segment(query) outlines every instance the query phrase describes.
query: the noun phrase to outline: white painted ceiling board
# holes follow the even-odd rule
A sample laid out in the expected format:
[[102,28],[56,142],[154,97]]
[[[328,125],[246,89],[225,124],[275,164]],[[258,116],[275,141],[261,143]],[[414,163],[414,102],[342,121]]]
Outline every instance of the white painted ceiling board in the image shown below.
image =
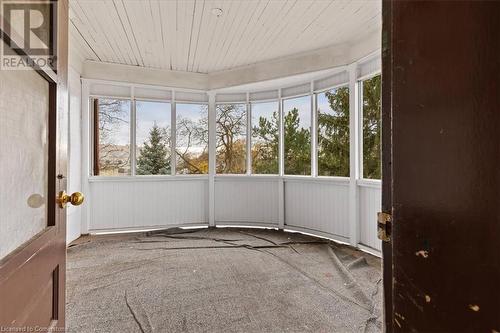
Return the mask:
[[[181,71],[208,73],[226,70],[290,56],[335,45],[354,43],[381,29],[381,1],[375,0],[169,0],[70,0],[70,16],[74,39],[80,39],[79,46],[84,49],[81,53],[89,60]],[[224,12],[219,18],[211,12],[215,8],[221,8]]]

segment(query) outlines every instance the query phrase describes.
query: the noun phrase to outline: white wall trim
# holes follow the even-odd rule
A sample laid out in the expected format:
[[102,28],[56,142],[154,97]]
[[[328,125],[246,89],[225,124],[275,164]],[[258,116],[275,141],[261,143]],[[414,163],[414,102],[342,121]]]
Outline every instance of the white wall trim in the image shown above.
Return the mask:
[[361,187],[368,187],[381,189],[382,187],[382,185],[381,180],[371,179],[358,179],[357,181],[357,185]]
[[216,90],[254,83],[293,77],[316,72],[320,75],[325,75],[324,71],[330,72],[333,68],[340,68],[380,53],[380,33],[375,32],[354,45],[346,44],[336,45],[320,49],[249,65],[218,72],[206,73],[200,73],[159,69],[87,60],[82,63],[82,77],[86,79],[102,80],[139,85],[150,85],[162,87],[181,88],[203,90]]
[[333,234],[310,229],[306,228],[288,225],[287,225],[284,230],[287,231],[297,232],[318,237],[329,239],[333,240],[342,244],[349,244],[349,238]]
[[90,132],[91,128],[90,106],[89,95],[89,83],[83,80],[82,81],[82,96],[81,100],[82,130],[82,164],[81,168],[82,184],[82,191],[85,196],[85,203],[82,208],[82,219],[81,234],[88,234],[90,217],[91,216],[90,211],[92,203],[92,199],[90,193],[90,186],[89,182],[91,157],[90,149],[92,141],[92,137]]
[[113,81],[122,83],[152,85],[157,86],[205,90],[209,90],[208,74],[204,74],[188,72],[166,70],[126,65],[93,61],[88,60],[83,63],[82,77],[86,79]]
[[214,227],[216,223],[215,218],[215,185],[216,163],[216,122],[215,93],[209,93],[209,106],[208,110],[209,124],[208,123],[209,129],[209,188],[208,186],[209,191],[208,196],[209,214],[208,218],[209,226]]
[[208,180],[210,175],[178,175],[174,176],[166,175],[142,175],[140,176],[92,176],[88,177],[88,182],[92,183],[99,182],[161,182],[184,181],[191,181]]
[[369,56],[376,52],[380,52],[381,37],[380,32],[373,32],[372,34],[354,43],[336,45],[276,59],[255,64],[218,72],[208,73],[209,79],[209,87],[211,90],[251,83],[281,78],[301,74],[319,71],[347,65]]
[[[162,225],[150,225],[152,226],[136,227],[113,228],[93,229],[89,230],[89,233],[94,234],[106,234],[119,233],[146,232],[160,230],[164,230],[166,226]],[[174,224],[167,226],[170,228],[180,227],[185,228],[195,227],[206,228],[208,224],[204,223],[185,223],[181,224]]]
[[353,246],[357,246],[359,239],[359,204],[357,181],[359,173],[358,171],[360,162],[359,157],[359,142],[358,125],[360,121],[359,113],[358,98],[357,63],[353,63],[349,69],[349,110],[350,116],[349,120],[350,146],[350,174],[349,197],[349,226],[350,244]]

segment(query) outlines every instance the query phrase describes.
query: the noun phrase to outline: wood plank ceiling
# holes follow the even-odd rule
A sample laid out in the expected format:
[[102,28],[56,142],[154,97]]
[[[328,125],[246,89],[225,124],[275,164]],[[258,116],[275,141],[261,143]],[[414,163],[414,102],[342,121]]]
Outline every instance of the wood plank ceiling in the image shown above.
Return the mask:
[[[173,70],[205,73],[225,70],[288,56],[335,45],[353,43],[374,32],[381,29],[381,1],[375,0],[170,0],[70,0],[70,15],[74,36],[84,57],[91,60]],[[213,12],[215,7],[222,9],[222,15],[218,17]]]

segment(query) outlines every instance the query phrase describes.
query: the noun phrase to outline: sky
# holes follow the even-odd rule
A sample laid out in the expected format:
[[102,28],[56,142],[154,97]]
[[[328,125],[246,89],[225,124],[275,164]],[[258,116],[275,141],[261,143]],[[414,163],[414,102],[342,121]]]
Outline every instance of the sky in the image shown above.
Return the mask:
[[[317,106],[318,110],[322,113],[331,114],[333,114],[333,110],[331,108],[327,97],[326,96],[325,92],[321,93],[318,93],[317,96]],[[336,89],[331,89],[330,92],[335,92]]]
[[113,127],[113,133],[110,137],[111,144],[122,145],[128,145],[130,141],[130,110],[131,102],[123,100],[121,104],[121,112],[120,114],[122,121],[117,124]]
[[[208,106],[205,104],[199,105],[201,104],[176,103],[176,115],[178,119],[180,117],[190,119],[195,122],[197,122],[203,118],[208,116]],[[191,143],[191,147],[189,148],[189,152],[193,154],[198,154],[202,153],[205,147],[203,144],[199,145],[194,145],[197,143]],[[186,148],[186,146],[181,146],[177,145],[177,149],[184,151]]]
[[262,117],[270,119],[272,116],[273,112],[277,111],[278,109],[278,102],[276,101],[270,101],[272,102],[253,103],[251,104],[252,122],[252,127],[258,124],[259,118]]
[[[171,103],[167,102],[147,101],[136,101],[136,141],[139,146],[149,137],[149,132],[154,123],[161,127],[171,126]],[[128,101],[122,103],[122,122],[114,128],[113,143],[119,145],[128,145],[130,142],[130,127],[129,129],[131,103]],[[181,116],[186,118],[190,118],[196,121],[202,117],[202,110],[206,110],[206,106],[197,104],[177,103],[177,116]]]
[[195,104],[181,103],[176,103],[176,110],[177,116],[182,116],[183,118],[187,118],[191,119],[195,121],[200,120],[203,116],[207,109],[206,105]]
[[171,104],[167,102],[136,101],[136,142],[137,146],[142,146],[145,141],[149,138],[149,133],[154,124],[160,127],[166,127],[170,128],[171,122]]
[[330,106],[327,98],[325,94],[326,93],[321,93],[317,95],[317,109],[320,110],[321,113],[331,113],[332,111],[330,108]]
[[297,108],[299,112],[300,122],[299,126],[306,129],[309,129],[311,125],[311,96],[305,96],[301,97],[294,98],[288,99],[283,100],[283,110],[285,114],[294,108]]

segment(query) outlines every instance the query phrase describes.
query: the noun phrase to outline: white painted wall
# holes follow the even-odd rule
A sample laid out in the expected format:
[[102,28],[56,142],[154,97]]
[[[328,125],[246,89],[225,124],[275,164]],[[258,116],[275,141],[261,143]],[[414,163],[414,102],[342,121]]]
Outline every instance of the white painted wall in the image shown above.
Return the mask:
[[329,180],[320,180],[319,179],[285,179],[285,226],[301,228],[308,230],[312,233],[316,231],[327,234],[334,238],[344,241],[348,241],[349,237],[349,178],[335,181]]
[[133,179],[98,180],[94,178],[90,183],[90,194],[92,198],[89,217],[88,232],[94,232],[114,230],[161,228],[182,225],[208,225],[208,177],[153,177],[143,176]]
[[260,223],[278,226],[278,196],[280,183],[278,177],[240,176],[217,176],[215,180],[215,220],[217,224]]
[[[82,151],[81,136],[81,87],[80,74],[71,66],[68,73],[69,99],[69,121],[68,166],[68,174],[67,193],[82,192],[81,155]],[[67,205],[67,244],[80,237],[81,233],[82,206],[77,206]]]
[[[279,187],[284,185],[284,228],[315,234],[348,243],[350,239],[349,204],[349,178],[328,179],[322,178],[263,176],[215,176],[215,225],[238,225],[279,227],[280,194]],[[94,176],[90,183],[91,206],[88,233],[118,230],[135,230],[178,226],[201,225],[208,226],[208,176],[163,177],[145,176],[137,178],[119,179],[100,179]],[[359,244],[376,252],[381,250],[381,244],[376,232],[376,214],[380,209],[380,182],[373,181],[358,186],[359,194]]]
[[359,215],[360,235],[359,242],[363,245],[381,251],[381,242],[377,236],[377,225],[376,220],[377,212],[381,211],[381,183],[378,181],[370,181],[358,185],[359,191]]
[[[82,185],[82,107],[81,109],[82,95],[81,74],[83,63],[83,57],[78,47],[75,46],[74,34],[70,34],[70,41],[68,79],[69,124],[68,139],[68,171],[67,193],[82,192],[87,195],[83,190]],[[68,244],[80,237],[82,224],[82,211],[84,206],[75,207],[69,204],[66,211],[67,215],[66,224],[66,240]],[[70,30],[74,30],[74,26],[70,26]],[[87,204],[87,197],[83,205]]]

